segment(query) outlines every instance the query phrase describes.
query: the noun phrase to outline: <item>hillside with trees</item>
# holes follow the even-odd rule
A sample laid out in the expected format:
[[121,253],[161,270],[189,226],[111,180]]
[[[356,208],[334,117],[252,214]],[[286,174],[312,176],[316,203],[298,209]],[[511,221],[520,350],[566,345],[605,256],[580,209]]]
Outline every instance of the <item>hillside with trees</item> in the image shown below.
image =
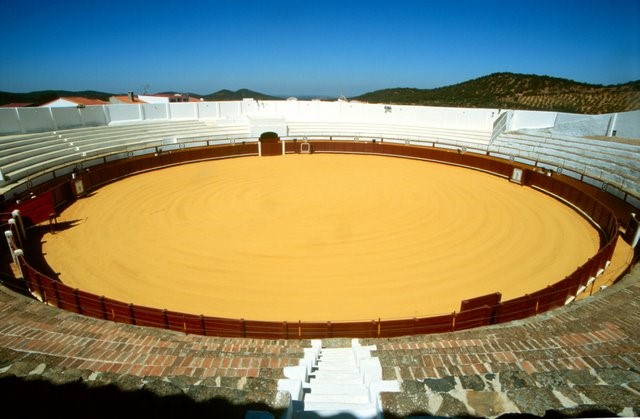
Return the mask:
[[[393,88],[374,91],[348,99],[372,103],[405,104],[431,106],[539,110],[591,114],[621,112],[640,109],[640,80],[622,84],[605,86],[578,82],[556,77],[510,73],[503,72],[492,74],[453,85],[430,89],[404,88]],[[49,90],[26,93],[0,92],[0,105],[11,103],[27,103],[37,106],[62,97],[82,97],[99,99],[108,101],[111,93],[92,91],[76,91]],[[192,93],[188,95],[210,101],[232,101],[250,98],[261,100],[284,100],[285,98],[270,95],[246,89],[241,89],[234,91],[224,89],[205,95]]]
[[555,77],[507,73],[496,73],[453,85],[431,89],[402,88],[384,89],[364,94],[350,99],[374,103],[408,104],[430,106],[467,107],[558,111],[574,113],[597,114],[627,111],[640,109],[640,80],[623,84],[606,86],[583,83]]

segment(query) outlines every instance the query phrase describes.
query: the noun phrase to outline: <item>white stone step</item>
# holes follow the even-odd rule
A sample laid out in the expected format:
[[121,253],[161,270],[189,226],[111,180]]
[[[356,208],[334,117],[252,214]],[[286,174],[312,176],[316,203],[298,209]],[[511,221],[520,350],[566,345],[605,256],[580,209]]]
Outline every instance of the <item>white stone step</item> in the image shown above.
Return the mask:
[[323,358],[340,358],[344,357],[346,358],[350,357],[353,358],[353,349],[349,348],[345,350],[338,352],[335,351],[329,352],[329,349],[324,349],[320,351],[320,357]]
[[357,365],[354,359],[349,359],[347,360],[321,360],[317,361],[317,366],[319,369],[321,365],[327,366],[338,365],[351,368],[355,368],[358,366]]
[[352,352],[352,348],[350,347],[346,347],[344,348],[322,348],[321,351],[323,353],[331,354],[348,353]]
[[309,380],[310,383],[315,382],[338,382],[343,381],[350,383],[356,382],[363,383],[362,377],[359,372],[355,371],[324,371],[320,370],[315,372]]
[[329,385],[338,384],[343,384],[354,385],[363,384],[363,379],[359,377],[360,378],[342,378],[326,377],[322,377],[315,380],[310,381],[310,386],[317,384],[325,384]]
[[307,351],[310,358],[308,364],[313,366],[308,372],[306,379],[302,384],[303,390],[303,410],[294,412],[293,419],[316,419],[320,418],[343,419],[378,419],[379,413],[376,408],[379,390],[386,390],[386,386],[370,388],[369,384],[374,382],[381,368],[377,359],[372,359],[370,352],[376,346],[360,346],[358,341],[354,339],[350,348],[322,348],[320,341],[313,346],[314,351]]
[[354,353],[350,351],[348,352],[350,353],[340,354],[331,354],[321,353],[318,358],[319,361],[336,360],[354,360],[355,358]]
[[305,410],[308,403],[326,403],[349,404],[366,404],[370,403],[368,392],[365,391],[364,393],[356,394],[323,394],[309,393],[304,395]]
[[358,368],[354,361],[347,362],[339,362],[341,363],[336,362],[326,363],[322,362],[318,363],[317,368],[319,370],[325,371],[332,370],[348,371],[350,370],[357,371]]
[[319,382],[308,383],[308,385],[304,387],[310,390],[308,393],[317,394],[364,394],[368,392],[368,387],[361,383],[351,384],[340,383],[334,384],[330,384]]
[[332,354],[328,354],[322,351],[318,357],[319,360],[341,360],[354,359],[354,354],[350,349],[348,353]]
[[353,351],[349,350],[349,352],[341,353],[327,353],[323,351],[321,351],[318,357],[321,360],[328,359],[326,360],[339,359],[353,359],[354,355]]
[[[365,418],[375,418],[377,415],[377,410],[373,404],[347,403],[305,402],[304,407],[305,412],[315,412],[318,416],[335,418],[338,414],[342,414],[346,417]],[[306,417],[315,417],[310,415]],[[298,414],[296,418],[300,417]]]
[[318,419],[322,418],[339,419],[377,419],[377,412],[375,408],[371,408],[365,407],[366,408],[355,409],[347,412],[343,411],[333,410],[305,411],[296,412],[294,419]]

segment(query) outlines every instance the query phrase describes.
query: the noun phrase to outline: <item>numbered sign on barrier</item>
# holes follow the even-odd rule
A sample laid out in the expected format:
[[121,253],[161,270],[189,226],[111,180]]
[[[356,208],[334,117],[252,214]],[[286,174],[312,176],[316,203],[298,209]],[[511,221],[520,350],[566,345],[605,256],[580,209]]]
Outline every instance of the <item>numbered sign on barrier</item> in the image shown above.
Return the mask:
[[74,191],[76,196],[80,196],[84,194],[84,189],[83,180],[81,179],[75,179],[73,182]]
[[511,174],[510,181],[521,185],[522,184],[523,176],[523,172],[522,168],[514,167]]

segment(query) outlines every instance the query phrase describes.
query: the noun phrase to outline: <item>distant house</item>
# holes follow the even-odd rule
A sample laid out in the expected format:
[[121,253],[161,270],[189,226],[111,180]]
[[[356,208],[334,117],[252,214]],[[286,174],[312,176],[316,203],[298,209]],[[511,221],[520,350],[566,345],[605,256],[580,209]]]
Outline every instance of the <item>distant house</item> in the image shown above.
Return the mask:
[[133,92],[128,92],[128,95],[117,95],[109,97],[109,102],[112,104],[136,104],[147,103],[146,101],[140,98],[140,96],[136,96]]
[[201,99],[191,97],[187,94],[172,93],[162,94],[154,94],[136,95],[132,92],[128,92],[128,95],[119,95],[110,97],[110,103],[115,104],[130,104],[153,103],[170,103],[193,102],[200,102]]
[[148,103],[171,103],[194,102],[200,102],[201,99],[191,97],[187,94],[173,93],[169,93],[165,94],[143,95],[137,97]]
[[92,99],[81,97],[62,97],[41,105],[41,107],[81,107],[95,105],[105,105],[109,103],[102,100],[96,99]]
[[2,105],[0,105],[1,108],[9,108],[28,107],[33,107],[37,105],[33,103],[23,103],[15,102],[13,103],[9,103]]

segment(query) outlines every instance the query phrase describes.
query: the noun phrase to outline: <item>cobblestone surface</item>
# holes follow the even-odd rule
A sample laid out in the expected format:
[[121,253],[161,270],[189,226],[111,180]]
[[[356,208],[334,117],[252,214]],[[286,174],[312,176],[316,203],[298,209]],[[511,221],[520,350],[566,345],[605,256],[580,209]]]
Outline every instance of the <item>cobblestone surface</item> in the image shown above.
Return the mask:
[[402,392],[382,394],[383,405],[389,417],[457,416],[498,417],[505,415],[521,415],[571,417],[640,416],[640,294],[640,268],[636,267],[617,284],[593,296],[551,312],[518,322],[455,333],[368,341],[363,344],[377,344],[378,350],[371,355],[379,357],[383,366],[383,378],[402,380]]

